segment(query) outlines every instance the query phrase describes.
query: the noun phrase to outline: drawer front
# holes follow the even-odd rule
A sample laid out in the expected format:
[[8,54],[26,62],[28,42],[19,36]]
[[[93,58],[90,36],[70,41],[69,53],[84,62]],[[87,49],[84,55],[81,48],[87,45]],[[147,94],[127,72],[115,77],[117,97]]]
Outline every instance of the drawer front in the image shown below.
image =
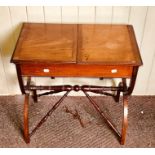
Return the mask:
[[43,76],[62,77],[110,77],[114,78],[123,77],[131,77],[133,68],[132,66],[120,66],[122,65],[114,66],[97,65],[77,64],[55,64],[51,65],[41,64],[21,64],[20,66],[21,70],[21,74],[24,76]]

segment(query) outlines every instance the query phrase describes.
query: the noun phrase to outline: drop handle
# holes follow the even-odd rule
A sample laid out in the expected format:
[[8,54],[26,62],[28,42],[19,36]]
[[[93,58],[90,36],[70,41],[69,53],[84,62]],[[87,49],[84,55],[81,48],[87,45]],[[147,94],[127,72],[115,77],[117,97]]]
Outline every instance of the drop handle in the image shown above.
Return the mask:
[[46,73],[50,72],[50,70],[46,68],[42,70],[44,71],[42,72]]
[[118,70],[116,69],[111,69],[111,73],[113,73],[113,74],[118,72]]

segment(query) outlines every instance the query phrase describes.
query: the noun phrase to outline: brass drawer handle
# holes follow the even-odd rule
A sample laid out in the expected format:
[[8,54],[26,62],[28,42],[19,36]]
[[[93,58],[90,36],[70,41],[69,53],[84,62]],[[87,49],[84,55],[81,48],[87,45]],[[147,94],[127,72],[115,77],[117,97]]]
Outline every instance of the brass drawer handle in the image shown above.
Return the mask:
[[118,70],[117,69],[113,69],[112,68],[111,73],[113,73],[113,74],[118,72]]
[[44,71],[42,72],[46,73],[50,72],[50,70],[46,68],[42,70]]

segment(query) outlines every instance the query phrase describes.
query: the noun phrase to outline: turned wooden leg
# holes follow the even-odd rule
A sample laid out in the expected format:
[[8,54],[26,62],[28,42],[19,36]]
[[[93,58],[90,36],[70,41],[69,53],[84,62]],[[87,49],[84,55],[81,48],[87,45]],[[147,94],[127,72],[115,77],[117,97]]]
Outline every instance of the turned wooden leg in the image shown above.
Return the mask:
[[26,143],[29,143],[30,142],[29,129],[28,115],[28,111],[29,101],[29,94],[25,94],[24,108],[24,138]]
[[121,145],[124,145],[125,143],[126,138],[126,134],[128,123],[128,117],[127,119],[128,115],[128,95],[123,94],[123,108],[124,106],[123,113],[123,119],[122,126],[121,141]]
[[36,90],[33,90],[33,98],[34,102],[38,102],[38,99]]

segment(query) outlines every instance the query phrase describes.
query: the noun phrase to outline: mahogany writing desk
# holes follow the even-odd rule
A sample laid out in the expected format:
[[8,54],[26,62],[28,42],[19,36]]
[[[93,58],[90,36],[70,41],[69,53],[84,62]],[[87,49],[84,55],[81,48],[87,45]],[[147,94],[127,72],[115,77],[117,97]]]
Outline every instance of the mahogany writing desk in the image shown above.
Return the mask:
[[[136,41],[132,25],[115,25],[93,24],[50,24],[24,23],[13,55],[11,60],[16,66],[19,83],[22,94],[25,94],[24,109],[24,136],[26,143],[30,143],[30,137],[46,120],[59,105],[68,94],[71,90],[77,91],[82,90],[90,102],[120,139],[121,144],[125,143],[126,132],[127,128],[128,102],[128,96],[132,93],[135,83],[138,69],[142,62]],[[71,86],[72,85],[39,86],[32,84],[31,77],[39,77],[37,76],[50,77],[70,77],[107,78],[120,78],[122,79],[118,86],[103,86],[85,85],[81,86],[77,85]],[[36,103],[39,96],[57,93],[65,91],[63,96],[41,120],[31,133],[29,133],[28,116],[29,92],[33,92],[33,98]],[[122,131],[119,132],[108,116],[107,117],[87,92],[90,92],[112,96],[117,103],[119,99],[121,91],[123,95],[123,112]],[[48,92],[41,94],[37,94],[37,90],[48,90]],[[22,77],[26,77],[28,77],[27,84],[24,85]],[[130,83],[128,86],[126,80],[128,78],[130,79]],[[115,95],[111,92],[116,92]]]

